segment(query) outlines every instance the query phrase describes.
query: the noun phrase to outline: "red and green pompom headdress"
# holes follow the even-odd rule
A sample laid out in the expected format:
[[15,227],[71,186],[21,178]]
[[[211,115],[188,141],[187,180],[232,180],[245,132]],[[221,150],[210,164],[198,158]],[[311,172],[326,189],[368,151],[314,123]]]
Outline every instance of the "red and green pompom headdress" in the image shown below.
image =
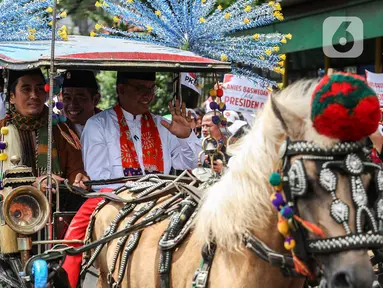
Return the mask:
[[359,141],[372,134],[377,130],[381,116],[380,105],[377,97],[374,91],[369,87],[364,79],[357,75],[341,73],[337,73],[330,76],[325,76],[317,86],[313,94],[311,117],[314,127],[318,133],[325,136],[343,141]]

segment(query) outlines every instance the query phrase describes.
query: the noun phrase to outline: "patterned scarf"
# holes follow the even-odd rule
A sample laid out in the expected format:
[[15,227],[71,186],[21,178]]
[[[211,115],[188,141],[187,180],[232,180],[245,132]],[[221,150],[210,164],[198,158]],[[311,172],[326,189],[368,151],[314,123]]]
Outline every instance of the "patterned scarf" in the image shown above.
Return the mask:
[[[31,118],[23,116],[16,111],[14,105],[11,105],[10,111],[11,115],[10,122],[18,129],[20,137],[22,150],[22,163],[27,166],[32,168],[35,175],[38,176],[45,175],[47,171],[48,134],[48,107],[45,106],[43,111],[39,118]],[[52,159],[52,173],[58,175],[62,175],[62,172],[60,168],[58,155],[55,143],[53,140],[51,153]],[[34,139],[33,134],[34,130],[36,133],[36,139]]]
[[[141,140],[144,169],[146,174],[154,174],[163,173],[164,171],[162,144],[157,127],[150,113],[146,113],[142,115],[141,122]],[[125,176],[143,175],[143,171],[142,171],[131,135],[130,131],[123,113],[122,109],[118,104],[113,108],[117,115],[118,121],[120,128],[120,138],[121,156],[123,171]]]

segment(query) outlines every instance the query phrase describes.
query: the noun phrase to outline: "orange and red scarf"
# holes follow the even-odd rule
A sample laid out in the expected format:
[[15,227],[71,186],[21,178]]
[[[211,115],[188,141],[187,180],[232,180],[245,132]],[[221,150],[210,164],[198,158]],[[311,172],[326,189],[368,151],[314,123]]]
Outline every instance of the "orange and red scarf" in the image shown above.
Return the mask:
[[[162,144],[158,130],[151,114],[148,112],[143,114],[141,120],[141,140],[144,169],[145,174],[153,174],[164,173],[164,169]],[[123,171],[125,176],[143,175],[144,174],[141,168],[129,128],[128,126],[121,107],[117,105],[113,108],[117,115],[118,122],[120,127],[120,138],[121,156]]]

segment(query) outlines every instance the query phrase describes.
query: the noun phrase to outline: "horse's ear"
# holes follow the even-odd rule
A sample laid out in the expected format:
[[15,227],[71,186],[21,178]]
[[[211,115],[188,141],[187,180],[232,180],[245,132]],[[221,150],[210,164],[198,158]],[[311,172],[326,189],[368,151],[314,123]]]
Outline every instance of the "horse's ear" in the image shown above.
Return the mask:
[[272,110],[274,114],[281,124],[282,127],[286,134],[287,135],[294,138],[299,134],[300,128],[300,124],[302,124],[302,119],[295,113],[286,107],[280,104],[276,98],[276,97],[271,96],[270,98],[271,100],[271,104]]

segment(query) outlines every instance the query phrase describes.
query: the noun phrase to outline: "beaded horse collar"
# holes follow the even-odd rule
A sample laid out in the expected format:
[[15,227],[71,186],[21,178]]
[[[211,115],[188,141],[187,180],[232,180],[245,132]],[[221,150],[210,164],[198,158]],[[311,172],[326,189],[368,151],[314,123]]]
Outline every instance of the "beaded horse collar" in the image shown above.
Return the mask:
[[[276,189],[271,199],[274,206],[279,212],[278,230],[285,238],[285,248],[292,252],[295,270],[302,275],[313,277],[305,264],[309,255],[325,253],[333,253],[353,249],[361,249],[377,248],[383,246],[383,174],[381,167],[367,160],[367,150],[361,142],[342,142],[329,149],[323,149],[313,143],[301,141],[292,143],[288,138],[281,146],[279,155],[283,163],[281,171],[283,176],[276,172],[270,176],[270,184]],[[344,226],[345,236],[326,238],[324,233],[319,227],[300,218],[296,200],[305,197],[308,193],[308,179],[304,164],[304,160],[314,161],[320,169],[319,174],[319,185],[333,197],[329,211],[331,216],[338,224]],[[337,197],[336,190],[338,182],[337,175],[334,170],[341,172],[349,177],[353,202],[356,211],[355,215],[356,233],[352,232],[349,226],[350,208],[346,203]],[[375,190],[367,195],[361,176],[365,173],[369,173],[374,176]],[[320,239],[308,240],[306,230],[320,237]],[[291,162],[292,156],[302,156]],[[367,224],[363,226],[363,216]]]

